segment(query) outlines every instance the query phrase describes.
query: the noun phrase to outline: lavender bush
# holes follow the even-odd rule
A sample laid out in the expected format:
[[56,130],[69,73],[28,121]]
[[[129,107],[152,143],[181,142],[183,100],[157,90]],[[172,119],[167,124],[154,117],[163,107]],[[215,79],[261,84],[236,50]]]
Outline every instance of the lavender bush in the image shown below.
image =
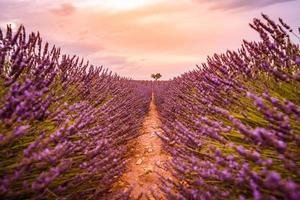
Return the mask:
[[259,33],[262,41],[256,42],[245,41],[239,51],[227,51],[226,53],[209,57],[206,64],[171,81],[162,82],[155,88],[156,100],[161,116],[165,133],[161,137],[165,143],[165,149],[174,157],[169,166],[177,180],[173,181],[162,177],[163,189],[169,199],[270,199],[288,199],[295,200],[300,199],[300,60],[299,37],[291,28],[280,19],[278,23],[272,21],[266,15],[262,15],[264,21],[256,18],[250,26]]
[[15,34],[9,26],[4,35],[0,29],[0,195],[1,199],[24,199],[28,198],[41,199],[102,199],[122,198],[129,195],[114,193],[110,191],[114,182],[118,180],[124,170],[128,154],[127,142],[138,136],[138,130],[147,111],[151,95],[151,88],[149,84],[122,78],[100,67],[96,67],[87,63],[75,56],[61,55],[59,47],[50,47],[48,43],[43,44],[39,33],[32,33],[26,36],[24,27],[20,26]]

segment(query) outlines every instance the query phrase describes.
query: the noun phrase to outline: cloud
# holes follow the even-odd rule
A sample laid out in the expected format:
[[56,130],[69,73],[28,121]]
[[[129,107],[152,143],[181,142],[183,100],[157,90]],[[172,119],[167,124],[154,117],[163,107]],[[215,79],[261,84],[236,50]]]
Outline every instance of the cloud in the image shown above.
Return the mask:
[[[223,52],[227,49],[235,49],[239,47],[243,38],[250,40],[258,39],[256,33],[249,28],[248,24],[253,17],[258,17],[261,12],[268,14],[272,18],[280,16],[288,22],[292,22],[291,27],[295,27],[300,24],[298,19],[300,0],[211,0],[158,0],[150,5],[118,10],[103,5],[102,1],[89,0],[85,1],[75,0],[46,0],[42,1],[24,0],[0,0],[0,8],[4,11],[0,13],[0,27],[8,23],[24,24],[28,32],[40,30],[43,40],[62,48],[63,53],[80,56],[97,66],[102,65],[121,75],[139,79],[149,79],[151,73],[159,72],[163,74],[163,79],[167,79],[194,68],[196,64],[205,61],[206,56]],[[245,12],[227,12],[236,10]]]
[[57,15],[64,16],[68,16],[73,14],[76,10],[75,6],[73,4],[69,3],[64,3],[60,4],[59,8],[57,8],[51,9],[51,12]]
[[87,43],[79,41],[70,42],[66,42],[62,43],[61,41],[52,41],[54,45],[55,44],[60,44],[58,45],[62,48],[63,52],[69,52],[70,54],[74,54],[82,56],[87,56],[99,51],[105,51],[105,48],[103,47],[98,44]]
[[199,0],[194,0],[195,2],[202,3],[206,2],[205,3],[209,2],[212,6],[210,7],[213,9],[227,10],[238,9],[254,9],[263,7],[275,4],[289,2],[294,1],[298,1],[296,0],[229,0],[217,1]]
[[100,64],[105,65],[109,64],[110,65],[117,65],[122,66],[127,64],[128,66],[129,62],[128,59],[126,57],[122,56],[112,55],[104,56],[98,55],[100,56],[97,56],[98,61],[99,59]]
[[[29,2],[21,1],[2,1],[0,0],[0,6],[1,10],[0,15],[0,20],[4,20],[12,18],[15,14],[16,13],[20,13],[20,9],[22,8],[22,10],[27,11],[25,10],[30,9],[30,4]],[[19,17],[18,15],[17,17]]]

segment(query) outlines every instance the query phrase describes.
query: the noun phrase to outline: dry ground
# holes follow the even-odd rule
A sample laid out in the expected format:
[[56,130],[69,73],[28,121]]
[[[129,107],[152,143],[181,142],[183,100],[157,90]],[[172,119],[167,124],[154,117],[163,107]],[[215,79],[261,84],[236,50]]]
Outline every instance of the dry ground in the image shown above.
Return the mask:
[[133,150],[133,154],[128,164],[127,169],[128,169],[121,178],[119,182],[117,183],[117,187],[126,190],[129,188],[133,188],[132,194],[131,198],[135,199],[141,195],[142,195],[142,199],[147,199],[146,197],[153,199],[150,188],[151,188],[160,199],[165,199],[160,191],[158,187],[159,182],[159,178],[158,173],[165,177],[171,177],[170,174],[166,169],[166,161],[172,158],[162,150],[162,142],[158,136],[154,133],[161,133],[162,129],[160,128],[161,124],[154,100],[153,94],[152,96],[152,100],[150,104],[150,108],[149,112],[145,118],[141,131],[141,135],[134,141],[135,145]]

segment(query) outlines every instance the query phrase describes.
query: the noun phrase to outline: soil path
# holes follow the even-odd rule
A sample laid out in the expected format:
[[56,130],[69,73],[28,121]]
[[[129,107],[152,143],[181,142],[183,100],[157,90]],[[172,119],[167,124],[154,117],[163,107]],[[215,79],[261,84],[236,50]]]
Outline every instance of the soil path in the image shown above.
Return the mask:
[[157,197],[160,199],[165,199],[160,191],[158,187],[160,181],[157,172],[164,177],[171,177],[169,172],[166,169],[166,161],[172,158],[162,150],[162,141],[155,133],[162,133],[161,124],[154,100],[154,96],[152,93],[152,99],[150,105],[150,109],[148,115],[145,117],[141,131],[141,135],[136,139],[132,157],[129,162],[127,166],[128,170],[121,178],[118,184],[126,190],[128,188],[133,188],[132,195],[133,200],[142,195],[142,199],[147,199],[147,195],[149,199],[155,199],[151,194],[151,187]]

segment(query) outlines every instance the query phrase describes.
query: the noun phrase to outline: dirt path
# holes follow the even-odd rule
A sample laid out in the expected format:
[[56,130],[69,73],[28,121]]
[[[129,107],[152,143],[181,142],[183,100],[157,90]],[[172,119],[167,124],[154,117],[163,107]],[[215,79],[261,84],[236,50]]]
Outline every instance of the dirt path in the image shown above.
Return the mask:
[[151,194],[150,189],[151,187],[155,192],[159,199],[164,199],[161,192],[159,190],[157,185],[159,182],[159,175],[158,177],[157,172],[165,177],[170,177],[170,173],[166,169],[165,164],[168,159],[171,159],[171,157],[162,151],[162,142],[155,132],[161,133],[162,131],[160,128],[161,124],[156,107],[154,101],[154,97],[152,94],[152,100],[150,104],[150,110],[143,123],[143,126],[141,130],[141,135],[135,140],[136,144],[134,147],[133,156],[129,162],[128,166],[128,170],[121,178],[118,184],[120,186],[126,190],[127,188],[131,187],[133,188],[132,195],[133,199],[137,198],[142,192],[143,194],[142,199],[147,199],[146,197],[147,195],[150,199],[154,199]]

